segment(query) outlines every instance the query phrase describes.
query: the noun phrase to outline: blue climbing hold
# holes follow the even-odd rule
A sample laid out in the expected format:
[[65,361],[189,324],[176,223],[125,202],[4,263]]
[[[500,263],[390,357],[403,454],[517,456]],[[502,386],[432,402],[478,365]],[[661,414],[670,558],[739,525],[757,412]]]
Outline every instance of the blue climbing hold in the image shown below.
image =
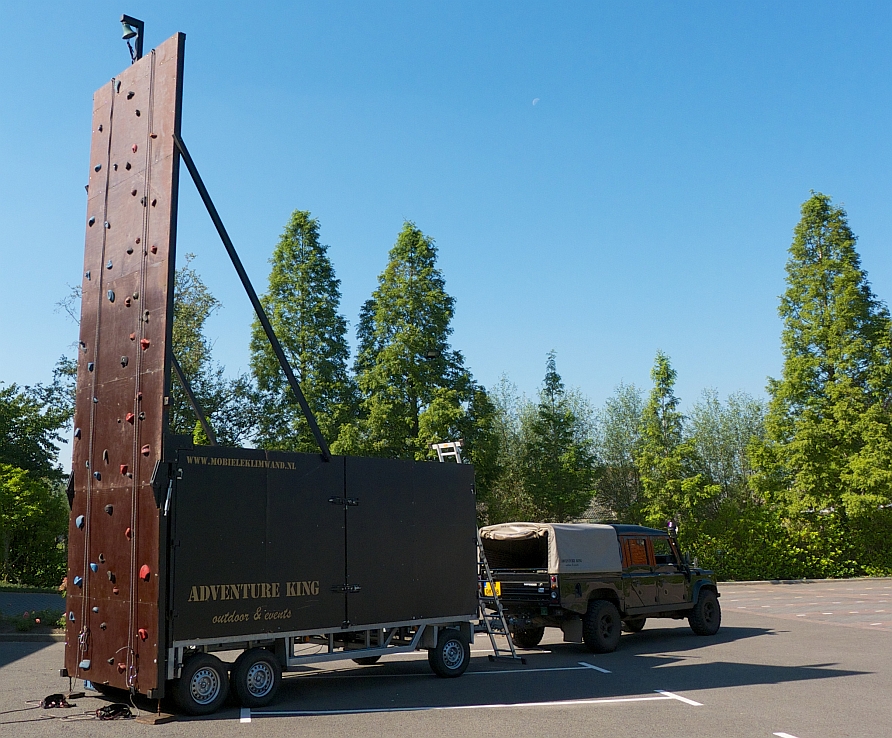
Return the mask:
[[94,573],[98,571],[98,564],[94,563],[90,563],[90,568]]
[[76,519],[76,527],[81,530],[84,526],[85,522],[85,516],[83,515],[79,515]]
[[83,583],[83,578],[79,576],[75,576],[73,582],[75,586],[82,587]]

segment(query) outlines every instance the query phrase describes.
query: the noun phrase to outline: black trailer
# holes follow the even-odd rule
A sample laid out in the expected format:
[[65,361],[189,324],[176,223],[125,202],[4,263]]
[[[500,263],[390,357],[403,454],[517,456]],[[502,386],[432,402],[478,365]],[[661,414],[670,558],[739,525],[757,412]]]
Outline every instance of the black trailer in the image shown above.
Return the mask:
[[[386,653],[427,648],[432,669],[442,677],[458,676],[466,669],[477,610],[476,510],[472,465],[332,456],[180,134],[185,35],[176,34],[95,92],[87,212],[72,470],[68,492],[70,505],[66,651],[62,675],[91,681],[99,690],[123,689],[157,699],[172,692],[186,712],[211,713],[225,700],[230,683],[243,706],[259,706],[273,699],[283,671],[303,663],[348,658],[370,664]],[[173,301],[179,164],[182,160],[194,181],[318,443],[320,454],[303,454],[220,447],[172,352]],[[212,445],[195,447],[190,439],[169,433],[170,391],[175,373]],[[229,669],[214,653],[243,651]]]

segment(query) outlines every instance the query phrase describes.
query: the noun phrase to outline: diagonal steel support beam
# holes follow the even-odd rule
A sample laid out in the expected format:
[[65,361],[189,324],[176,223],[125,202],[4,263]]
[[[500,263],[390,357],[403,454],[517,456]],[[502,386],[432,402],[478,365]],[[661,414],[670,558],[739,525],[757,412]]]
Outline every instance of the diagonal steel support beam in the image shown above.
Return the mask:
[[305,398],[289,363],[236,251],[195,165],[183,141],[178,135],[174,134],[174,141],[223,243],[272,347],[282,369],[310,427],[324,460],[329,461],[331,457],[328,445],[321,433],[314,415]]
[[195,414],[202,428],[210,442],[211,446],[218,446],[218,442],[205,414],[196,397],[181,367],[172,351],[170,356],[172,367],[181,385],[185,392]]

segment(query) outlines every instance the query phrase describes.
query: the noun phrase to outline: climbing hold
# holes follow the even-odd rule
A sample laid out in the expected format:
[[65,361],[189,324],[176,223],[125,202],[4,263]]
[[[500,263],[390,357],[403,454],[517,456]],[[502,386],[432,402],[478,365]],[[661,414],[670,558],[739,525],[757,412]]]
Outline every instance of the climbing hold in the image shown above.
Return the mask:
[[137,192],[137,191],[135,188],[131,190],[131,196],[136,196]]
[[106,505],[104,509],[106,513],[106,514],[111,515],[113,514],[114,509],[113,505],[109,504],[107,505]]
[[90,271],[86,271],[84,276],[88,281],[91,280],[91,273]]
[[85,463],[86,468],[90,469],[90,464],[89,460],[86,460]]
[[138,634],[141,639],[141,640],[145,641],[148,637],[148,632],[145,628],[141,628],[139,629],[138,630]]
[[151,452],[151,448],[148,444],[143,446],[142,445],[141,451],[142,455],[147,456],[149,456]]
[[93,473],[93,476],[99,481],[101,481],[101,473],[97,471]]
[[98,564],[94,563],[90,563],[90,568],[94,573],[98,572]]
[[109,259],[106,265],[107,270],[108,269],[112,269],[113,265],[113,261],[110,259]]
[[131,295],[134,300],[138,300],[139,298],[139,292],[135,292]]
[[102,454],[102,458],[104,462],[108,463],[109,457],[108,449],[104,449]]
[[129,362],[129,358],[126,356],[121,356],[120,361],[120,363],[122,367],[126,367],[127,366]]
[[89,670],[91,665],[91,659],[84,659],[79,662],[78,668],[85,671]]
[[120,92],[121,84],[121,80],[118,80],[116,86],[116,92],[118,93]]
[[79,515],[76,519],[76,527],[81,530],[84,526],[85,522],[85,516],[83,515]]
[[128,91],[127,96],[127,98],[128,100],[133,98],[135,94],[134,91]]
[[131,341],[134,341],[136,337],[136,335],[135,333],[131,333],[129,337]]
[[108,571],[107,573],[107,577],[110,582],[115,583],[116,579],[115,575],[112,571]]
[[128,161],[125,165],[125,169],[129,171],[131,169],[131,165]]
[[134,143],[131,148],[133,153],[136,153],[138,148],[137,144],[135,143]]
[[136,116],[139,117],[140,117],[141,113],[139,109],[136,109],[135,112]]
[[138,392],[137,395],[137,400],[140,401],[141,401],[143,396],[142,392]]
[[144,581],[148,582],[151,576],[151,572],[148,565],[143,565],[139,572],[139,577]]
[[115,299],[115,294],[113,290],[108,290],[107,293],[108,300],[112,303],[114,303]]
[[140,200],[141,205],[145,206],[147,201],[147,199],[144,195]]
[[73,611],[70,611],[69,614],[69,620],[72,622],[76,621],[75,620],[75,615]]
[[118,165],[119,164],[115,163],[113,165],[113,170],[116,171],[118,170]]
[[135,240],[135,242],[137,245],[141,243],[141,238],[139,237],[138,236]]
[[120,465],[120,473],[123,475],[127,475],[129,469],[128,465],[124,464]]
[[95,223],[95,217],[93,216],[91,216],[88,221],[88,224],[91,228]]
[[107,663],[111,665],[112,665],[115,663],[115,659],[116,658],[112,657],[108,659],[107,658]]
[[77,427],[74,432],[74,437],[78,440],[81,436],[81,428]]
[[157,138],[157,134],[155,133],[150,133],[150,138],[154,139]]
[[100,563],[105,563],[105,559],[104,554],[100,553],[98,559]]
[[133,539],[132,538],[132,529],[128,526],[125,530],[125,537],[129,540]]
[[94,363],[89,361],[87,365],[88,371],[92,372],[94,369]]
[[156,254],[157,252],[157,245],[152,245],[150,248],[151,253]]
[[102,164],[96,164],[94,167],[94,171],[99,172],[101,169]]
[[140,345],[143,350],[145,350],[149,348],[151,344],[150,340],[146,338],[144,338],[140,340]]
[[107,623],[103,622],[101,623],[100,624],[100,628],[101,630],[105,630],[107,627]]
[[98,403],[98,398],[94,396],[93,398],[93,402],[94,404]]
[[102,132],[103,128],[102,124],[101,123],[98,127],[98,131],[101,132]]
[[133,253],[133,248],[129,246],[128,247],[126,250],[126,252],[128,255]]
[[[131,299],[130,297],[126,297],[124,303],[126,307],[130,307],[131,303]],[[129,250],[132,251],[132,249]]]
[[98,606],[94,606],[92,609],[92,612],[98,614],[99,610]]
[[83,578],[79,576],[75,576],[73,580],[74,585],[80,587],[82,587],[83,583]]
[[143,319],[145,323],[149,323],[150,311],[146,310],[143,315]]
[[154,207],[155,207],[157,203],[157,199],[153,199],[151,204],[153,208]]
[[133,424],[135,416],[134,413],[130,412],[128,413],[127,413],[125,417],[125,421],[131,424]]
[[119,588],[116,586],[114,586],[112,592],[113,590],[113,594],[118,595],[119,593]]
[[138,418],[140,420],[145,420],[146,415],[147,414],[143,411],[139,413]]
[[104,222],[104,226],[106,229],[110,229],[110,223],[107,221]]
[[118,672],[123,674],[126,670],[126,663],[120,662],[118,662],[117,667]]

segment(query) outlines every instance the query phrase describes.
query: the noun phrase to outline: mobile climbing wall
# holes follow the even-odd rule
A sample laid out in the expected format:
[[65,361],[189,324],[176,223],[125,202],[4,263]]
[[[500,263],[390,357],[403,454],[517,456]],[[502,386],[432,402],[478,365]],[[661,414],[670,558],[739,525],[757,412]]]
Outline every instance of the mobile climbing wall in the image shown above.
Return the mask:
[[69,544],[66,649],[65,664],[68,675],[115,687],[134,688],[150,696],[160,685],[165,637],[164,599],[165,523],[150,482],[155,465],[162,457],[162,444],[167,425],[179,159],[173,137],[179,134],[185,35],[177,33],[94,94],[73,453],[73,494]]

